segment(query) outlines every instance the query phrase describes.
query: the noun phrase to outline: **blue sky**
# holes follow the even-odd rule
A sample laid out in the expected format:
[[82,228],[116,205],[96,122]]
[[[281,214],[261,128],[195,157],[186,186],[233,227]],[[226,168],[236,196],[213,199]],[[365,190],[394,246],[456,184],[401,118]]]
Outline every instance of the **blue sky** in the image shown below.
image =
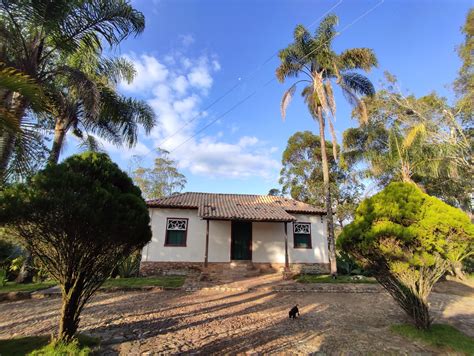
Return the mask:
[[[129,169],[133,155],[141,155],[142,165],[150,165],[154,156],[153,149],[159,145],[169,151],[188,181],[185,191],[266,194],[270,188],[277,187],[282,152],[290,135],[301,130],[318,131],[300,97],[296,94],[283,123],[280,113],[281,96],[291,82],[281,84],[274,80],[278,59],[274,54],[291,42],[293,29],[299,23],[314,31],[321,17],[329,10],[339,16],[339,30],[346,28],[334,42],[334,50],[339,51],[354,47],[368,47],[374,49],[380,66],[368,75],[377,88],[385,70],[397,76],[403,89],[420,96],[434,90],[452,99],[450,87],[461,64],[454,50],[463,40],[460,30],[472,2],[457,0],[442,1],[432,0],[311,0],[256,0],[221,0],[134,0],[132,4],[146,15],[146,29],[140,36],[126,40],[111,54],[126,57],[135,63],[138,74],[132,84],[123,83],[119,88],[123,94],[147,100],[156,112],[159,124],[148,137],[141,133],[138,145],[132,150],[104,143],[104,148],[123,169]],[[351,108],[339,92],[336,97],[338,109],[336,127],[339,138],[345,129],[356,124],[350,117]],[[76,151],[75,141],[70,139],[64,156]]]

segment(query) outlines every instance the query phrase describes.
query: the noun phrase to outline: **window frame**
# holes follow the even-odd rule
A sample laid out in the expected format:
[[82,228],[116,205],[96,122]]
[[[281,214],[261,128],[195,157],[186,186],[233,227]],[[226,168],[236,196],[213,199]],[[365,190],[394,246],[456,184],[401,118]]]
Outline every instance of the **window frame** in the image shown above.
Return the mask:
[[[187,247],[187,235],[189,227],[189,218],[175,217],[167,217],[166,219],[165,232],[165,237],[164,246],[167,247]],[[185,220],[186,222],[186,230],[174,230],[177,231],[184,231],[184,244],[177,245],[169,243],[169,235],[168,224],[169,220]]]
[[[312,249],[312,227],[310,222],[302,222],[296,221],[298,222],[293,222],[293,248],[296,249]],[[306,247],[298,246],[296,245],[295,236],[295,225],[298,224],[304,224],[309,225],[309,234],[300,234],[303,235],[309,235],[309,245]]]

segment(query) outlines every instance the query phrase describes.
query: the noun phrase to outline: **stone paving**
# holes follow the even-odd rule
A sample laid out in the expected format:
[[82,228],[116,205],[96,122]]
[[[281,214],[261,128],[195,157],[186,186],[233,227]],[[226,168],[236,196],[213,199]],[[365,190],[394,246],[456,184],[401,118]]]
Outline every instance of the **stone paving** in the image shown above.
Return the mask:
[[[242,291],[233,290],[227,291],[208,290],[188,291],[144,291],[101,293],[95,296],[83,312],[80,328],[80,332],[99,337],[103,340],[100,353],[105,355],[200,353],[205,354],[276,353],[307,354],[319,351],[328,354],[405,353],[434,353],[434,350],[422,344],[410,342],[388,330],[391,324],[407,322],[403,313],[387,293],[287,292],[264,289],[272,284],[272,277],[264,276],[258,279],[241,282],[246,286],[255,286]],[[55,298],[0,303],[0,338],[55,333],[57,329],[60,300]],[[474,296],[472,288],[462,285],[449,285],[438,288],[430,300],[433,315],[438,322],[451,323],[474,338]],[[301,317],[295,320],[288,319],[288,310],[296,303],[300,306]]]

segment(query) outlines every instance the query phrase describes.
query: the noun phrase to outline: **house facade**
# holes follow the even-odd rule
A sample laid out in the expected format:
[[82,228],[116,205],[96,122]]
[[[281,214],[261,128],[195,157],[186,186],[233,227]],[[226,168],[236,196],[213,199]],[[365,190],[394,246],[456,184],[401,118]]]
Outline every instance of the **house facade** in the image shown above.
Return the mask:
[[200,269],[213,268],[226,268],[232,262],[246,262],[261,269],[288,270],[298,271],[305,269],[328,271],[329,265],[325,210],[284,197],[252,195],[197,193],[190,192],[154,200],[148,201],[151,220],[152,240],[142,251],[141,274],[146,275],[157,274],[169,269],[186,268]]

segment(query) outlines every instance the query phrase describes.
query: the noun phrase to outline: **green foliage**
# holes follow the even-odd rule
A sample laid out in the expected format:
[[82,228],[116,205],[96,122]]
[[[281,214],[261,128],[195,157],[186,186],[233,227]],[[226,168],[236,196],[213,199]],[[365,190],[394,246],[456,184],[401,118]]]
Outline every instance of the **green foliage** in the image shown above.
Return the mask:
[[141,255],[140,251],[133,253],[129,256],[117,266],[117,272],[120,277],[121,278],[125,278],[134,277],[138,276],[139,272],[140,263],[141,259]]
[[396,79],[388,76],[389,86],[379,92],[372,98],[366,100],[369,119],[368,123],[361,123],[359,127],[346,130],[343,135],[344,159],[350,164],[361,162],[368,163],[362,173],[369,178],[373,178],[383,187],[391,180],[414,182],[423,187],[429,194],[434,195],[453,205],[469,211],[471,207],[470,195],[472,170],[472,150],[467,133],[461,125],[454,109],[448,106],[446,99],[440,97],[434,93],[418,98],[412,95],[406,96],[396,89]]
[[474,110],[474,9],[471,8],[468,13],[465,24],[462,30],[465,37],[464,43],[458,48],[458,53],[462,63],[457,79],[454,84],[456,95],[457,93],[458,99],[456,105],[464,122],[472,127],[472,122]]
[[344,275],[357,275],[366,274],[366,272],[361,268],[360,267],[354,259],[345,252],[343,251],[338,251],[337,258],[337,265],[338,273]]
[[457,329],[450,325],[438,324],[433,325],[429,330],[420,330],[410,325],[402,325],[395,325],[391,326],[391,330],[396,333],[415,341],[419,341],[420,340],[439,349],[440,353],[445,353],[458,352],[466,355],[470,355],[474,354],[474,339],[466,335]]
[[80,346],[78,340],[74,340],[68,343],[60,341],[56,342],[52,342],[49,344],[41,348],[42,349],[35,350],[28,354],[30,356],[47,356],[66,355],[70,355],[85,356],[90,355],[92,351],[89,347],[85,346]]
[[38,336],[19,337],[5,340],[0,340],[0,355],[5,356],[32,355],[44,355],[65,356],[82,355],[80,350],[88,350],[90,353],[90,348],[99,345],[99,339],[88,336],[79,334],[73,345],[66,345],[63,343],[59,343],[51,342],[51,337],[46,335]]
[[59,337],[66,339],[72,337],[78,325],[80,311],[99,286],[107,279],[118,263],[133,252],[143,247],[151,238],[150,221],[148,210],[138,187],[134,186],[132,180],[105,154],[87,152],[81,155],[71,156],[59,165],[51,165],[33,177],[28,184],[19,184],[0,192],[0,222],[7,225],[48,272],[61,286],[66,310],[70,313],[63,313]]
[[[2,35],[2,49],[0,53],[0,61],[6,68],[0,75],[0,82],[3,100],[0,105],[0,116],[5,117],[5,113],[9,115],[7,128],[0,127],[0,178],[2,182],[30,175],[44,165],[48,151],[43,142],[43,129],[50,129],[52,118],[62,117],[66,112],[73,116],[92,112],[91,108],[96,107],[95,115],[90,116],[86,124],[78,118],[67,127],[61,127],[66,131],[71,128],[92,128],[103,133],[108,130],[102,116],[98,118],[100,94],[89,75],[95,63],[93,53],[101,58],[104,45],[115,46],[127,37],[141,33],[145,24],[143,14],[133,8],[128,1],[117,0],[107,1],[94,0],[86,1],[57,0],[52,2],[43,0],[13,0],[0,2],[0,31]],[[128,103],[137,105],[138,101],[119,97],[115,113],[125,114],[121,122],[117,123],[120,116],[111,117],[109,134],[123,134],[129,141],[135,137],[134,130],[139,117],[145,112],[141,109],[146,105],[141,103],[138,110],[122,110]],[[105,73],[109,68],[110,60],[100,61],[100,70]],[[105,83],[101,85],[112,92],[118,81]],[[90,60],[85,64],[74,60],[82,54]],[[47,101],[39,100],[40,95],[49,99]],[[126,75],[121,75],[125,80],[130,78]],[[99,127],[93,124],[101,120]],[[59,153],[55,146],[54,152]],[[80,97],[77,101],[71,100]],[[134,116],[128,115],[133,112]]]
[[347,275],[338,275],[337,278],[333,278],[333,276],[329,275],[322,275],[303,274],[296,276],[296,280],[301,283],[323,283],[338,284],[355,283],[368,284],[366,283],[373,284],[378,282],[374,278],[368,277],[355,278],[355,277]]
[[152,287],[177,288],[182,286],[185,280],[185,276],[161,276],[159,277],[145,277],[127,278],[123,278],[109,279],[104,283],[103,288],[107,289],[110,288],[129,288]]
[[[308,131],[294,133],[288,140],[287,146],[282,156],[282,167],[279,182],[282,186],[282,190],[284,194],[290,194],[293,199],[320,206],[324,206],[325,202],[323,175],[320,138]],[[333,199],[333,208],[337,220],[342,228],[344,222],[351,219],[359,201],[362,189],[362,185],[357,176],[353,174],[351,166],[346,166],[343,170],[332,157],[328,157],[330,173],[330,186]],[[332,150],[332,143],[328,141],[326,143],[328,150]]]
[[32,292],[43,289],[46,289],[53,286],[57,284],[57,282],[56,281],[48,280],[50,281],[46,281],[31,283],[22,283],[10,282],[6,282],[4,286],[0,288],[0,293],[19,292]]
[[158,157],[155,159],[153,168],[149,168],[139,167],[134,170],[132,176],[135,182],[140,188],[145,199],[155,199],[160,197],[172,195],[173,193],[180,192],[184,187],[186,183],[186,179],[184,175],[178,171],[175,161],[169,158],[169,152],[162,149],[158,149]]
[[392,295],[405,311],[412,317],[419,328],[428,328],[431,322],[428,311],[427,298],[434,284],[447,270],[452,261],[461,261],[472,253],[474,244],[474,227],[465,213],[444,203],[438,199],[425,194],[412,183],[391,183],[381,192],[363,201],[357,209],[354,221],[345,227],[338,239],[338,247],[357,260],[364,268],[369,270]]
[[0,268],[0,287],[4,287],[7,282],[7,269],[5,268]]

